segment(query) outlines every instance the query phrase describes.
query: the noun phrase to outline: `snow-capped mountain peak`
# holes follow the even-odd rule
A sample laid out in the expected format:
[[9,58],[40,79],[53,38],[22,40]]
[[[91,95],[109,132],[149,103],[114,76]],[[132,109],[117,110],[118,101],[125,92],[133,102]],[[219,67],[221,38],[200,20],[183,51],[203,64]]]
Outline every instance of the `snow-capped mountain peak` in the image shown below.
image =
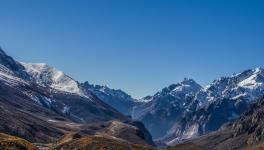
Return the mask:
[[248,102],[254,101],[262,96],[264,91],[264,69],[262,68],[258,68],[254,69],[248,70],[241,72],[243,73],[236,74],[229,77],[221,77],[220,79],[214,80],[211,84],[204,87],[201,91],[196,94],[196,100],[204,102],[200,105],[203,106],[216,100],[219,98],[226,98],[230,99],[245,98],[249,101]]
[[176,87],[173,91],[187,92],[191,92],[195,93],[199,91],[202,87],[192,79],[188,78],[184,78],[184,79],[180,84],[180,85]]
[[83,93],[81,89],[79,87],[78,82],[73,79],[65,74],[61,71],[44,63],[27,63],[21,62],[21,63],[25,68],[28,73],[34,78],[39,85],[46,87],[50,87],[58,91],[76,94],[81,95],[83,95]]
[[198,91],[202,89],[202,87],[192,79],[188,78],[184,78],[184,80],[179,83],[175,84],[171,84],[170,86],[164,88],[159,92],[158,92],[153,96],[147,96],[142,98],[137,101],[140,102],[146,103],[158,98],[159,97],[163,95],[170,95],[176,97],[182,97],[183,95],[188,96],[193,95],[198,92]]
[[187,78],[186,77],[183,81],[177,84],[173,84],[165,88],[160,92],[157,94],[156,95],[156,96],[160,94],[162,95],[166,94],[170,94],[174,96],[178,97],[178,96],[183,94],[187,96],[190,95],[192,95],[198,92],[202,87],[192,79]]

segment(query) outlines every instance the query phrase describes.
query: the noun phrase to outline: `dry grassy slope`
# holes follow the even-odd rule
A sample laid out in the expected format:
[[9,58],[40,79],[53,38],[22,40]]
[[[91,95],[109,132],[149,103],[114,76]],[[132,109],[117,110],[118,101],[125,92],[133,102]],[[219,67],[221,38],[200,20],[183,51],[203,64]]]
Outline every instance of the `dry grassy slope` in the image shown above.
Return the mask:
[[142,145],[154,145],[154,144],[149,133],[136,122],[128,122],[124,123],[117,121],[109,121],[105,122],[97,122],[92,124],[92,123],[79,126],[76,130],[71,130],[72,132],[70,133],[75,133],[81,136],[81,137],[88,136],[100,135],[103,136],[109,136],[124,140],[130,143]]
[[245,150],[263,150],[264,148],[264,142],[261,142],[257,144],[256,145],[245,148]]
[[86,149],[93,150],[139,150],[154,150],[153,148],[145,146],[133,144],[120,140],[116,138],[105,136],[87,136],[81,137],[80,135],[76,134],[70,134],[65,136],[55,144],[53,146],[51,149],[56,150],[64,149],[65,150],[70,150],[74,149],[81,150],[88,150]]
[[37,149],[34,145],[27,141],[23,139],[16,137],[1,133],[0,134],[0,149],[3,150],[37,150]]
[[140,122],[133,122],[123,123],[116,121],[112,121],[109,125],[104,132],[105,134],[119,138],[130,142],[135,144],[146,145],[154,145],[154,143],[152,141],[151,135],[148,132]]
[[[66,135],[54,144],[51,144],[50,147],[46,147],[47,150],[70,150],[74,149],[79,150],[106,150],[104,149],[111,150],[153,150],[155,149],[147,146],[146,146],[134,144],[129,143],[123,140],[115,138],[108,136],[87,136],[81,137],[80,135],[76,134],[66,134]],[[0,133],[0,149],[3,150],[38,150],[38,148],[36,147],[31,143],[23,139],[13,136],[8,135],[6,134]]]
[[138,123],[130,122],[124,123],[117,121],[110,121],[108,122],[97,122],[92,124],[92,123],[80,126],[79,130],[73,131],[69,133],[64,135],[61,141],[70,140],[74,137],[79,139],[86,136],[97,136],[108,137],[112,137],[115,139],[122,139],[122,141],[126,141],[128,143],[150,146],[148,145],[154,145],[153,141],[151,140],[151,136],[146,133],[147,132],[138,125],[136,126],[133,125]]
[[196,145],[192,143],[182,143],[184,144],[180,144],[174,147],[170,147],[166,150],[206,150],[206,149],[200,146]]

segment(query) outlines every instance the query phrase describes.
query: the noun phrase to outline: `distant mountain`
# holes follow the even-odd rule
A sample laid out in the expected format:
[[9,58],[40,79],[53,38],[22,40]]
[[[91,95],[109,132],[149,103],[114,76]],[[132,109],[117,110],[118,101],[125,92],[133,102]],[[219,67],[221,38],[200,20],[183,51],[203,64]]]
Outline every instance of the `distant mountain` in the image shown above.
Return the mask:
[[223,77],[215,81],[201,90],[200,92],[196,94],[195,100],[196,100],[204,103],[200,103],[200,105],[205,105],[214,101],[220,98],[224,98],[236,100],[239,99],[244,99],[248,102],[251,103],[256,101],[259,97],[263,95],[264,83],[264,69],[260,68],[255,68],[257,69],[247,70],[241,73],[233,75],[230,77]]
[[208,106],[206,107],[193,112],[185,112],[185,113],[180,120],[176,122],[173,126],[168,132],[165,137],[162,138],[162,142],[163,140],[167,145],[171,145],[171,143],[181,142],[187,139],[190,139],[204,135],[217,130],[224,124],[228,122],[231,122],[238,118],[250,105],[242,100],[236,101],[228,99],[219,99]]
[[200,90],[199,92],[195,94],[194,98],[190,104],[189,107],[194,109],[188,109],[184,114],[180,120],[175,123],[164,138],[167,144],[174,143],[181,140],[193,138],[202,135],[206,134],[219,129],[224,123],[232,121],[240,117],[240,115],[248,109],[250,105],[256,102],[260,98],[264,95],[264,70],[261,68],[257,68],[252,70],[247,70],[239,74],[234,75],[230,77],[224,77],[214,81],[213,83]]
[[[142,124],[134,122],[129,118],[125,116],[112,107],[101,100],[91,91],[87,90],[78,82],[57,69],[45,64],[39,64],[21,63],[16,61],[5,53],[1,48],[0,51],[0,132],[1,132],[21,137],[31,142],[38,143],[49,143],[53,142],[65,134],[76,132],[86,129],[89,125],[94,124],[84,134],[93,136],[95,133],[99,133],[107,135],[106,130],[100,130],[107,127],[103,125],[103,124],[109,122],[114,121],[134,129],[135,129],[129,136],[134,136],[139,140],[127,141],[132,143],[143,142],[147,144],[153,144],[151,136]],[[114,127],[115,132],[119,133],[119,126]],[[115,135],[109,135],[114,139],[117,134]],[[103,123],[100,128],[96,125]],[[121,140],[123,137],[119,137]]]
[[[242,149],[249,150],[260,150],[264,148],[264,114],[264,99],[262,98],[255,104],[254,104],[234,122],[226,124],[217,131],[211,133],[204,136],[188,140],[184,142],[185,146],[191,145],[195,145],[198,147],[202,147],[202,149],[208,149],[227,150],[225,149],[236,150]],[[180,146],[176,146],[175,149]],[[178,145],[183,145],[182,143]]]
[[257,69],[247,70],[241,73],[233,75],[229,77],[223,77],[214,81],[209,86],[202,87],[193,80],[191,79],[186,79],[182,82],[178,84],[173,84],[152,96],[148,96],[142,99],[144,103],[133,108],[132,118],[141,120],[152,134],[154,138],[164,141],[168,144],[172,142],[179,141],[203,135],[218,129],[225,123],[237,119],[251,104],[256,102],[261,97],[264,95],[264,70],[261,68],[255,68]]
[[87,90],[90,91],[106,103],[118,110],[120,112],[126,115],[129,115],[130,117],[132,110],[133,106],[138,102],[129,95],[123,91],[119,89],[118,90],[112,89],[106,86],[94,85],[88,83],[90,82],[86,82],[82,84],[82,87]]
[[149,102],[134,107],[132,117],[135,119],[141,120],[152,134],[153,137],[156,138],[164,136],[167,132],[173,125],[176,122],[180,119],[182,115],[188,108],[186,108],[189,104],[193,98],[194,94],[198,92],[202,87],[193,80],[191,79],[185,79],[181,83],[175,84],[170,85],[170,86],[165,88],[161,91],[152,96],[147,97],[144,99],[148,99]]

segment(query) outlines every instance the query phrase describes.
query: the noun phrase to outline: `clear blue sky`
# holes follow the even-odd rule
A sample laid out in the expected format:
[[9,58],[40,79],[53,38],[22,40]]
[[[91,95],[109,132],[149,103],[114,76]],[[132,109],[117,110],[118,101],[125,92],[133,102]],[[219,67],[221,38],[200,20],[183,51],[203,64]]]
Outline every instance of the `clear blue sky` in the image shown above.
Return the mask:
[[113,88],[121,88],[135,97],[142,97],[153,93],[170,84],[179,82],[185,77],[193,78],[202,85],[209,83],[214,79],[247,69],[264,66],[264,0],[257,0],[150,0],[96,0],[92,1],[86,0],[0,0],[0,44],[8,54],[21,61],[32,62],[45,62],[62,70],[77,80],[81,81],[88,81],[92,83],[107,85]]

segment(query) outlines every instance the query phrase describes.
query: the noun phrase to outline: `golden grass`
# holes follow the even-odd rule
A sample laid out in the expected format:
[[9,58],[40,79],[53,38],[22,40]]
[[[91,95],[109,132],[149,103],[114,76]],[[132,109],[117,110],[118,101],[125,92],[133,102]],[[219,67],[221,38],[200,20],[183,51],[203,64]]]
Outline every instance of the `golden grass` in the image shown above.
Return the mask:
[[184,144],[180,144],[173,147],[168,148],[168,150],[206,150],[206,149],[192,143],[182,143]]
[[54,145],[52,149],[58,150],[62,149],[67,150],[77,149],[78,150],[120,150],[153,150],[152,148],[144,146],[133,144],[132,144],[114,139],[109,138],[105,137],[97,136],[87,136],[80,138],[73,138],[68,135],[67,135],[61,140],[57,142],[58,143]]
[[252,145],[244,149],[247,150],[263,150],[264,148],[264,142],[260,142],[260,143],[255,144],[257,145]]
[[27,141],[23,139],[13,136],[8,135],[6,134],[0,133],[0,149],[3,150],[37,150],[37,149],[34,145]]

